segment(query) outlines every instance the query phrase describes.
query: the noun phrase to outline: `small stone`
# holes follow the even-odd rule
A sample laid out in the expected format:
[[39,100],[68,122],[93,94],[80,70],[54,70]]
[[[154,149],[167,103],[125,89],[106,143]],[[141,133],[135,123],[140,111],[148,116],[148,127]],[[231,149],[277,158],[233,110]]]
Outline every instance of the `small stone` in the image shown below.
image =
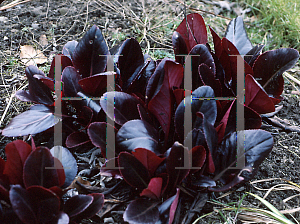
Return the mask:
[[0,16],[0,22],[2,22],[6,23],[8,20],[8,18],[3,16]]
[[39,28],[39,24],[37,23],[32,23],[32,28],[34,29],[38,29]]
[[114,221],[112,217],[108,217],[110,218],[104,218],[104,223],[114,223]]
[[34,16],[38,16],[42,14],[43,14],[42,9],[44,7],[40,6],[42,7],[37,7],[31,10],[33,11],[29,12],[32,13],[30,14]]
[[9,38],[6,36],[4,36],[4,40],[8,40]]
[[61,15],[65,15],[68,11],[68,8],[62,7],[64,8],[60,8],[59,11]]

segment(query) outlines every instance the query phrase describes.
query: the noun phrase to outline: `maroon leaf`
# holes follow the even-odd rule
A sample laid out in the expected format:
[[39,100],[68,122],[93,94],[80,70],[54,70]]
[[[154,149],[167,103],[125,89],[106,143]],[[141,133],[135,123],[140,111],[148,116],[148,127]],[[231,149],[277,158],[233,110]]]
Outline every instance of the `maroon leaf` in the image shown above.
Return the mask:
[[174,201],[172,203],[170,208],[169,223],[170,224],[172,224],[174,219],[175,214],[177,207],[179,198],[180,190],[178,187],[177,190]]
[[87,143],[90,142],[89,136],[84,132],[80,131],[76,131],[78,132],[74,132],[69,135],[66,140],[66,143],[65,143],[68,148],[73,148]]
[[269,97],[262,87],[258,83],[251,75],[246,75],[245,82],[245,105],[251,108],[260,114],[269,113],[275,111],[275,106],[273,102]]
[[54,126],[59,120],[55,118],[54,114],[52,109],[44,105],[40,104],[36,105],[30,106],[30,110],[24,112],[19,115],[18,115],[12,119],[8,126],[4,127],[6,128],[2,130],[2,135],[9,137],[23,136],[31,134],[33,135],[44,131]]
[[156,223],[159,219],[159,212],[157,206],[158,202],[156,201],[146,199],[142,198],[139,198],[130,203],[127,207],[123,215],[123,220],[132,224],[145,224]]
[[[23,178],[25,187],[27,188],[33,185],[37,185],[42,186],[46,188],[49,188],[53,186],[62,186],[65,180],[61,176],[61,172],[63,171],[61,163],[56,159],[55,165],[58,166],[55,170],[54,168],[54,158],[51,154],[49,149],[45,147],[37,147],[35,151],[31,152],[26,161],[24,167]],[[52,169],[47,168],[45,167],[52,167]],[[63,181],[60,180],[63,179]]]
[[119,129],[119,130],[116,137],[117,146],[118,151],[130,151],[130,152],[136,149],[137,148],[144,148],[149,150],[153,152],[159,156],[160,152],[158,146],[158,134],[156,129],[146,122],[141,120],[132,120],[127,122]]
[[78,43],[77,41],[73,40],[74,41],[70,41],[65,44],[62,51],[62,54],[68,57],[72,60],[73,54],[74,51]]
[[154,174],[157,168],[164,160],[164,158],[161,158],[159,157],[153,152],[144,148],[136,148],[132,153],[146,168],[149,172],[150,176],[154,176]]
[[163,179],[160,177],[154,177],[156,178],[152,178],[149,183],[147,189],[144,189],[140,195],[141,196],[145,196],[152,199],[157,200],[159,200],[161,196],[162,189],[163,183]]
[[10,201],[13,209],[16,214],[21,221],[26,224],[37,224],[39,223],[34,212],[34,205],[30,199],[30,197],[27,191],[19,185],[13,185],[10,190],[9,193]]
[[[171,121],[172,102],[171,101],[170,87],[168,74],[165,70],[167,59],[163,59],[156,69],[154,73],[151,77],[148,84],[146,91],[146,97],[150,99],[148,102],[148,107],[149,111],[155,115],[159,122],[165,134],[165,140],[169,139],[168,138]],[[175,79],[173,84],[177,84]],[[168,68],[170,66],[170,65],[166,67]]]
[[85,210],[92,204],[94,197],[90,195],[76,195],[67,200],[64,206],[64,211],[69,217],[73,217],[81,213]]
[[75,216],[75,220],[87,219],[92,217],[102,209],[104,202],[104,195],[99,193],[93,193],[88,195],[93,197],[93,200],[91,204],[82,212]]
[[[174,32],[172,38],[172,43],[175,56],[175,61],[183,65],[185,64],[185,57],[181,55],[187,55],[188,53],[187,45],[186,45],[185,41],[182,36],[181,36],[179,32],[175,31]],[[180,55],[182,56],[179,56]]]
[[[122,125],[128,121],[131,120],[140,118],[137,106],[137,105],[141,103],[134,97],[126,93],[122,92],[107,92],[101,97],[100,102],[101,107],[110,119],[115,121],[118,124]],[[111,106],[114,108],[114,111],[108,111],[107,106],[108,108],[108,99],[110,98],[114,98],[114,104],[109,106]]]
[[225,34],[225,37],[235,45],[241,55],[245,55],[247,53],[252,49],[252,45],[248,37],[244,26],[243,19],[240,15],[236,18],[231,20],[227,27]]
[[123,86],[122,84],[122,89],[126,91],[134,80],[142,68],[144,64],[144,60],[141,48],[139,44],[134,38],[130,38],[130,39],[125,40],[121,47],[119,51],[119,55],[117,63],[120,70],[120,75],[122,80]]
[[144,165],[137,159],[131,154],[126,152],[122,152],[119,154],[118,161],[119,165],[121,168],[120,167],[120,172],[126,182],[130,185],[137,188],[142,189],[147,188],[148,184],[150,180],[150,176],[148,171]]
[[20,140],[15,140],[15,141],[8,143],[5,148],[5,153],[7,158],[7,162],[6,162],[4,171],[3,173],[7,175],[9,179],[10,184],[18,184],[23,185],[23,167],[28,156],[31,152],[31,146],[25,142]]
[[165,63],[164,67],[165,73],[167,76],[169,80],[169,85],[170,89],[173,89],[173,87],[179,88],[183,80],[183,72],[184,70],[182,65],[170,60],[167,60]]
[[28,188],[27,187],[28,194],[29,192],[30,200],[33,202],[36,216],[40,223],[46,223],[52,221],[54,221],[55,217],[58,215],[60,207],[60,201],[59,197],[50,190],[41,186],[32,186]]
[[[44,84],[53,92],[54,92],[54,83],[55,83],[53,79],[42,75],[35,75],[32,77],[39,79],[37,80],[41,80],[43,83]],[[17,97],[23,101],[26,101],[26,98],[21,98],[24,97],[24,95],[28,94],[28,92],[24,91],[27,93],[21,92],[24,90],[17,92],[18,96]],[[26,97],[30,98],[30,95],[26,96]],[[30,100],[28,101],[32,101],[34,100]],[[23,96],[22,95],[23,93]]]
[[[61,71],[62,71],[68,66],[73,66],[73,64],[71,60],[68,56],[58,54],[57,56],[53,58],[49,72],[48,77],[52,79],[53,81],[55,78],[55,58],[59,56],[61,57]],[[65,48],[68,44],[69,43],[70,46],[72,42],[70,41],[65,45],[63,49],[63,52],[67,50],[67,48]],[[59,81],[61,80],[56,80]]]
[[299,58],[299,53],[297,50],[289,48],[282,48],[274,50],[265,52],[258,57],[253,66],[254,78],[258,78],[257,80],[262,86],[268,94],[272,95],[276,98],[280,96],[283,90],[282,73],[287,70],[293,67],[296,63]]
[[103,94],[103,90],[107,87],[107,76],[110,75],[115,75],[116,77],[116,74],[112,74],[114,73],[108,71],[108,72],[101,73],[99,74],[84,78],[79,80],[79,84],[85,93],[95,96],[100,96]]
[[213,29],[209,26],[213,39],[214,44],[215,54],[217,58],[220,58],[223,48],[222,47],[221,39]]
[[79,72],[83,78],[104,72],[107,62],[107,55],[109,55],[109,51],[104,38],[99,28],[94,24],[91,29],[85,33],[83,37],[77,45],[73,53],[72,57],[73,63],[75,67]]
[[[191,165],[191,161],[189,160],[188,151],[184,146],[177,142],[175,142],[172,147],[169,155],[167,158],[167,173],[169,176],[169,183],[167,188],[166,191],[168,195],[172,195],[177,185],[180,184],[183,179],[188,175]],[[184,164],[185,161],[188,161],[188,164]],[[184,158],[187,157],[188,156],[188,158]]]
[[203,20],[202,16],[196,13],[192,13],[192,14],[187,15],[187,22],[185,18],[177,28],[176,31],[181,34],[181,35],[185,41],[188,51],[188,52],[197,44],[206,44],[207,42],[207,32],[204,20]]

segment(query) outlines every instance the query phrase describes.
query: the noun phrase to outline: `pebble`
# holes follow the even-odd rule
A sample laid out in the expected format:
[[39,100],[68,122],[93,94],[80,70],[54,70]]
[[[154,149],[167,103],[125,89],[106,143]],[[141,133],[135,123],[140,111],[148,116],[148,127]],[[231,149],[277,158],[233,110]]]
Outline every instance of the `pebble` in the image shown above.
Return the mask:
[[39,28],[39,24],[37,23],[32,23],[32,25],[31,25],[33,29],[38,29]]
[[0,16],[0,22],[2,22],[6,23],[8,20],[8,18],[3,16]]
[[114,223],[114,221],[112,217],[108,217],[110,218],[104,218],[104,223]]
[[59,9],[60,14],[63,15],[64,15],[68,12],[68,8],[63,7]]
[[30,13],[32,14],[30,15],[37,16],[42,15],[43,14],[42,9],[44,7],[40,6],[42,7],[37,7],[32,9]]

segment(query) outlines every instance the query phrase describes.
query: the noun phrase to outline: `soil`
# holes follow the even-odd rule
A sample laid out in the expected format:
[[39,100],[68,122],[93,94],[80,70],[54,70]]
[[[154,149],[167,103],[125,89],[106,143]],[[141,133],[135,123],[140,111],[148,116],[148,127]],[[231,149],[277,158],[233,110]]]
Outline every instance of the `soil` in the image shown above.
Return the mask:
[[[11,95],[20,88],[26,88],[25,66],[19,60],[20,46],[31,45],[42,51],[49,61],[39,66],[41,70],[47,71],[54,55],[60,53],[64,44],[71,40],[79,40],[94,23],[101,29],[110,49],[126,38],[133,37],[142,40],[141,45],[143,49],[147,48],[149,52],[163,48],[162,55],[172,53],[171,40],[172,33],[163,29],[149,30],[149,36],[143,36],[143,30],[137,29],[138,18],[143,18],[145,11],[151,8],[157,13],[160,4],[165,4],[164,13],[175,18],[167,25],[169,28],[176,27],[183,18],[183,6],[177,1],[169,1],[165,3],[161,1],[147,1],[143,9],[141,1],[130,0],[125,3],[120,0],[120,4],[127,4],[132,10],[125,9],[120,6],[114,7],[109,3],[114,1],[46,0],[37,0],[21,4],[9,9],[0,11],[0,23],[1,27],[0,38],[0,55],[1,69],[0,92],[0,116],[1,130],[5,127],[13,117],[27,109],[31,104],[22,102]],[[298,132],[288,132],[265,122],[263,129],[271,132],[274,138],[274,146],[272,151],[260,167],[254,180],[230,192],[212,194],[211,198],[200,215],[212,211],[212,215],[202,219],[202,223],[221,223],[225,222],[213,208],[223,208],[219,205],[216,205],[213,199],[226,204],[233,202],[237,203],[247,191],[263,197],[269,189],[277,184],[287,183],[285,179],[299,184],[300,154],[300,137]],[[299,92],[296,87],[286,80],[283,96],[283,101],[278,105],[283,105],[282,109],[275,115],[283,120],[289,125],[299,126],[300,122],[299,107],[300,107]],[[297,196],[285,203],[284,199],[297,194],[297,190],[281,190],[270,192],[266,199],[279,210],[291,209],[300,207],[300,200]],[[125,203],[122,203],[100,218],[85,221],[82,223],[122,223],[122,213],[126,207]],[[203,10],[221,13],[226,16],[233,15],[234,11],[227,11],[220,7],[219,8],[211,4],[205,5],[200,2],[200,6],[195,4],[195,6]],[[17,138],[0,137],[0,149],[1,157],[5,158],[4,149],[6,144]],[[258,201],[247,195],[242,202],[242,206],[259,207]],[[181,219],[189,208],[189,204],[193,203],[193,198],[187,197],[181,209]],[[118,196],[119,200],[125,200],[128,196],[129,191],[124,186]],[[223,20],[223,26],[213,28],[222,36],[225,29],[225,25],[229,20]],[[300,80],[300,71],[298,65],[289,73]],[[241,221],[234,218],[235,213],[225,213],[226,218],[231,218],[233,224]],[[80,171],[88,166],[83,159],[78,159]],[[222,20],[220,17],[204,13],[203,18]],[[44,44],[39,40],[42,35],[46,35],[48,43]],[[106,183],[112,186],[118,182],[114,180],[105,179]],[[300,212],[293,212],[293,216],[296,220],[300,220]],[[40,136],[39,143],[45,143],[48,141]],[[10,2],[4,1],[1,6]],[[88,180],[96,182],[92,178]]]

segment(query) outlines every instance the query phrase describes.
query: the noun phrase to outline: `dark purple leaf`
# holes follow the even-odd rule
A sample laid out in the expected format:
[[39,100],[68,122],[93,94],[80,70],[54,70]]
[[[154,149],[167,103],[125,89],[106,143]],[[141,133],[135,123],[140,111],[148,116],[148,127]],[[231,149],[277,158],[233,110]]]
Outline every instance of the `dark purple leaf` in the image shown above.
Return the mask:
[[[192,118],[193,128],[196,127],[200,127],[201,125],[201,120],[197,117],[196,116],[196,112],[201,112],[204,116],[207,121],[212,125],[214,125],[216,118],[217,114],[217,110],[216,101],[214,100],[205,100],[205,98],[212,98],[214,97],[214,93],[212,88],[208,86],[204,86],[197,88],[192,94]],[[176,131],[179,135],[181,139],[183,139],[184,121],[184,110],[185,112],[184,99],[179,105],[176,110],[175,115],[175,123]]]
[[34,212],[34,204],[33,204],[27,191],[19,185],[13,185],[10,190],[9,193],[10,201],[13,209],[16,214],[23,223],[28,224],[37,224],[39,223]]
[[74,67],[69,66],[65,68],[62,73],[62,80],[64,84],[64,87],[63,92],[64,90],[64,95],[68,97],[76,97],[78,92],[83,91],[81,87],[78,83],[78,82],[81,78],[79,74]]
[[159,219],[159,212],[157,206],[158,202],[156,201],[146,199],[142,198],[139,198],[130,203],[127,207],[123,215],[123,217],[124,221],[128,222],[131,224],[152,224],[158,221]]
[[31,134],[32,135],[42,132],[54,126],[59,120],[55,118],[54,114],[52,109],[46,106],[41,104],[37,104],[30,107],[30,110],[24,112],[18,115],[12,119],[8,126],[4,127],[6,128],[2,130],[2,135],[9,137],[23,136]]
[[246,54],[244,58],[247,63],[252,67],[254,63],[257,58],[261,53],[263,48],[264,48],[265,45],[261,45],[259,44],[254,47]]
[[77,172],[77,164],[76,159],[75,159],[70,151],[64,147],[61,147],[61,156],[60,154],[56,155],[55,154],[55,150],[57,154],[58,153],[60,152],[57,148],[57,147],[54,146],[50,151],[53,157],[56,157],[57,159],[61,158],[60,162],[61,162],[64,168],[65,175],[66,177],[64,185],[61,187],[65,188],[69,186],[72,183],[76,176]]
[[188,51],[188,52],[197,44],[206,44],[207,42],[207,32],[204,20],[203,20],[202,16],[196,13],[192,13],[192,14],[187,15],[187,22],[185,18],[177,28],[176,31],[181,34],[186,44]]
[[36,216],[39,221],[39,223],[47,223],[55,220],[55,217],[58,215],[60,207],[60,198],[54,193],[50,190],[41,186],[32,186],[28,188],[27,189],[28,194],[29,192],[30,200],[33,202]]
[[87,143],[90,142],[89,136],[84,132],[82,131],[76,131],[78,132],[74,132],[69,135],[66,140],[66,146],[69,148],[73,148]]
[[238,16],[238,17],[230,21],[230,22],[227,27],[225,35],[225,37],[235,45],[241,55],[244,55],[249,52],[252,48],[253,47],[248,37],[244,26],[243,19],[241,16]]
[[[82,99],[83,100],[80,100],[80,104],[82,106],[78,108],[83,112],[88,110],[84,110],[82,107],[87,107],[91,109],[97,116],[101,110],[101,107],[98,100],[94,100],[88,95],[82,92],[78,92],[77,95],[77,97],[81,97]],[[89,113],[87,117],[88,119],[86,120],[85,118],[85,125],[88,125],[91,120],[92,116],[93,115]],[[78,105],[77,103],[76,105]]]
[[191,164],[189,153],[189,151],[184,146],[177,142],[175,142],[172,147],[169,155],[167,158],[167,173],[169,176],[169,182],[166,190],[167,194],[168,195],[172,195],[177,185],[181,183],[181,182],[188,174],[190,170]]
[[[104,122],[94,122],[90,124],[87,130],[88,135],[92,143],[97,147],[101,149],[102,156],[105,158],[106,156],[106,150],[107,144],[106,146],[107,136],[107,125],[111,126],[112,129],[113,127],[111,125]],[[115,130],[115,134],[117,132],[116,128]],[[110,146],[108,148],[112,150]]]
[[283,48],[265,52],[258,57],[253,66],[254,75],[253,75],[255,79],[259,82],[269,95],[273,95],[275,97],[279,97],[283,90],[283,82],[280,80],[283,80],[282,76],[283,72],[293,67],[296,63],[299,58],[299,53],[297,50],[289,48]]
[[91,205],[93,201],[94,197],[90,195],[75,195],[66,201],[63,211],[70,217],[73,217],[81,213]]
[[209,191],[218,192],[222,192],[230,190],[231,188],[245,181],[245,178],[240,176],[235,176],[229,183],[221,187],[217,188],[218,187],[209,186],[208,189]]
[[[172,38],[172,43],[175,56],[175,61],[183,65],[185,64],[185,57],[181,55],[188,55],[188,51],[187,46],[184,39],[183,38],[177,31],[174,31]],[[180,55],[182,56],[177,56]]]
[[[55,83],[53,79],[42,75],[37,75],[37,74],[32,77],[36,78],[37,78],[37,79],[42,81],[44,85],[45,84],[53,93],[54,91],[54,83]],[[18,91],[17,92],[19,100],[22,96],[23,93],[24,95],[24,91],[22,90]],[[29,92],[27,90],[28,97],[30,98]],[[25,97],[24,99],[21,99],[22,101],[26,101]]]
[[[115,121],[118,124],[122,125],[128,121],[131,120],[140,118],[137,106],[137,105],[141,103],[134,97],[126,93],[122,92],[107,92],[101,97],[100,102],[101,107],[110,119]],[[106,102],[110,99],[114,99],[114,104],[109,106],[114,107],[114,111],[108,111],[107,106],[108,102]]]
[[142,189],[147,188],[148,184],[150,180],[150,176],[148,171],[146,167],[136,158],[131,154],[126,152],[122,152],[119,154],[118,161],[119,165],[121,168],[120,167],[120,172],[126,182],[130,185],[136,188]]
[[40,75],[45,76],[43,72],[36,67],[37,66],[30,65],[25,69],[25,73],[27,77],[29,84],[29,91],[19,91],[16,95],[20,100],[29,101],[34,101],[32,102],[48,105],[53,105],[54,101],[50,90],[42,81],[37,79],[38,78],[34,78],[34,75]]
[[212,179],[206,176],[202,175],[196,179],[191,181],[191,186],[192,184],[193,188],[197,189],[201,189],[209,187],[213,187],[216,186],[216,182]]
[[206,64],[201,64],[199,67],[198,71],[202,82],[206,85],[211,87],[214,91],[216,97],[221,97],[222,95],[222,88],[221,84],[219,80],[215,79],[215,77],[211,70]]
[[[48,77],[52,79],[52,80],[55,79],[55,58],[60,56],[61,58],[61,67],[60,71],[63,71],[66,67],[71,66],[73,66],[73,64],[71,60],[68,56],[62,55],[58,54],[60,55],[57,55],[57,56],[53,58],[49,72]],[[64,46],[68,45],[69,41],[68,43]],[[61,80],[56,80],[59,81]],[[64,52],[64,49],[63,50]]]
[[[205,148],[201,145],[197,145],[190,150],[192,154],[192,167],[196,168],[197,167],[201,167],[203,166],[205,161],[206,161],[206,152]],[[190,172],[190,174],[192,174],[198,171],[198,169],[191,169]]]
[[130,39],[125,40],[121,47],[119,51],[119,55],[117,63],[120,70],[121,77],[123,85],[122,84],[122,89],[126,91],[140,71],[144,64],[144,60],[141,48],[139,44],[134,38],[130,38]]
[[144,148],[136,148],[132,153],[146,168],[149,172],[150,176],[154,176],[154,174],[157,168],[164,160],[164,158],[161,158],[151,151]]
[[83,78],[87,77],[104,72],[107,62],[107,56],[109,55],[109,51],[104,38],[99,28],[94,24],[91,29],[85,33],[83,37],[77,45],[73,53],[72,59],[74,66],[79,72]]
[[215,75],[216,71],[215,70],[215,64],[212,56],[209,50],[206,45],[202,44],[199,44],[192,48],[192,49],[189,53],[190,57],[191,55],[192,67],[192,89],[194,90],[198,87],[200,86],[201,82],[198,70],[200,65],[202,64],[206,64],[214,75]]
[[149,150],[153,152],[159,156],[160,152],[158,146],[158,134],[156,129],[146,122],[141,120],[133,120],[126,122],[119,130],[116,139],[117,145],[117,149],[121,151],[132,151],[136,149],[137,148],[144,148]]
[[[213,156],[216,167],[216,172],[217,177],[214,179],[218,179],[222,177],[223,181],[227,179],[229,175],[234,174],[236,175],[242,169],[229,169],[229,167],[234,167],[237,160],[245,159],[245,166],[243,169],[248,168],[248,175],[244,177],[246,182],[247,181],[253,178],[257,171],[259,166],[262,162],[268,155],[272,149],[273,145],[273,140],[272,135],[268,132],[261,130],[246,130],[241,132],[235,132],[230,135],[226,138],[223,141],[216,150],[214,150]],[[237,158],[237,136],[245,140],[243,145],[244,145],[245,154],[241,153],[238,155],[243,155]]]
[[93,201],[92,202],[84,211],[80,213],[76,216],[75,215],[75,220],[87,219],[92,217],[102,209],[104,202],[104,195],[99,193],[93,193],[88,195],[93,197]]
[[[160,216],[160,220],[157,222],[155,223],[158,224],[169,223],[170,219],[171,207],[173,204],[174,202],[175,212],[177,206],[179,195],[180,190],[177,187],[177,193],[163,202],[163,203],[158,206],[158,208]],[[175,206],[176,204],[176,208]],[[174,210],[173,208],[172,210]]]
[[[53,186],[62,186],[65,181],[65,177],[62,178],[57,170],[59,169],[63,171],[61,163],[57,159],[55,163],[57,167],[54,169],[54,158],[51,154],[49,149],[45,147],[37,147],[36,150],[31,153],[28,157],[24,165],[24,171],[23,175],[24,183],[25,187],[27,188],[33,185],[37,185],[42,186],[46,188],[49,188]],[[52,167],[52,169],[47,168],[45,167]]]
[[78,43],[77,41],[73,40],[74,41],[70,41],[65,44],[62,51],[62,54],[68,57],[72,60],[73,54],[74,51]]
[[246,75],[245,80],[245,105],[251,108],[255,111],[260,114],[270,113],[275,111],[275,106],[273,102],[269,97],[267,94],[257,81],[250,75]]

